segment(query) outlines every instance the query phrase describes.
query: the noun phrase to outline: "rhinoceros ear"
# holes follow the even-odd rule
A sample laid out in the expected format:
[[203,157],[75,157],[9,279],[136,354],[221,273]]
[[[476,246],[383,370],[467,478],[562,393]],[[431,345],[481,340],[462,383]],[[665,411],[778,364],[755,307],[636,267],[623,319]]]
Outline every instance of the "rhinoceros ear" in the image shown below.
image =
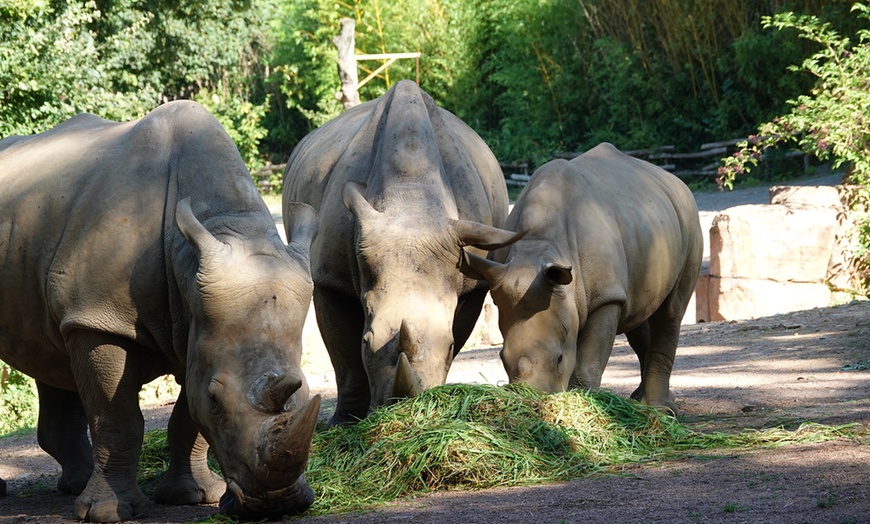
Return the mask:
[[310,249],[311,242],[317,233],[318,227],[318,222],[315,210],[310,206],[303,203],[293,202],[288,204],[285,210],[285,230],[289,244],[296,244],[302,247],[306,250]]
[[378,213],[365,198],[363,192],[367,186],[354,181],[348,181],[343,185],[342,192],[342,197],[345,207],[351,211],[358,219],[363,220],[367,217],[374,216]]
[[178,202],[176,208],[176,221],[181,232],[194,248],[200,259],[211,258],[218,255],[228,248],[226,245],[215,238],[202,224],[196,217],[193,212],[191,206],[190,198],[188,197]]
[[500,280],[505,270],[504,264],[486,259],[477,255],[470,253],[463,249],[461,255],[459,266],[461,273],[470,278],[481,280],[485,280],[491,284],[494,284]]
[[571,266],[564,266],[552,263],[546,266],[543,270],[543,274],[547,282],[553,285],[566,285],[571,283],[573,279]]
[[518,232],[514,232],[489,226],[476,222],[464,220],[451,220],[451,225],[459,237],[461,246],[473,246],[481,249],[490,250],[501,248],[511,244],[523,237],[527,233],[524,231]]

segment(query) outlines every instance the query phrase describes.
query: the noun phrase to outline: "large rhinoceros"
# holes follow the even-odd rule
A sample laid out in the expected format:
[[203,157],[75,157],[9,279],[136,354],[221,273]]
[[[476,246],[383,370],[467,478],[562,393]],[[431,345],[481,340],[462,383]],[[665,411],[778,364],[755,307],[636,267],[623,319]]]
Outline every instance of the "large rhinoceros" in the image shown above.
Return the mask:
[[524,382],[551,393],[575,387],[598,388],[617,333],[625,333],[641,364],[641,385],[631,396],[652,405],[677,409],[669,385],[682,319],[697,282],[702,254],[703,238],[693,194],[679,179],[658,167],[620,152],[610,144],[602,144],[570,161],[554,160],[537,169],[508,218],[504,227],[527,233],[519,242],[490,254],[490,261],[468,252],[463,256],[463,272],[490,281],[504,339],[502,357],[510,382]]
[[471,334],[487,292],[487,283],[464,277],[457,268],[462,245],[477,253],[510,243],[518,235],[499,229],[508,212],[506,187],[499,163],[479,136],[457,117],[436,106],[432,98],[411,81],[401,81],[380,98],[352,108],[305,137],[292,154],[285,171],[284,208],[296,201],[310,204],[318,211],[319,231],[310,249],[316,318],[336,374],[339,401],[329,424],[349,424],[367,415],[368,411],[397,397],[412,396],[426,388],[444,383],[453,358]]
[[[314,496],[303,475],[320,401],[318,396],[308,400],[308,386],[301,372],[301,331],[312,292],[308,255],[317,220],[309,206],[297,206],[289,229],[290,244],[285,246],[232,141],[213,117],[195,102],[174,102],[159,107],[138,122],[113,123],[91,115],[80,115],[42,134],[0,140],[0,359],[36,379],[39,393],[38,441],[63,466],[58,488],[77,495],[74,516],[93,521],[118,521],[141,514],[150,503],[137,487],[136,469],[143,436],[143,418],[137,402],[141,385],[165,373],[173,373],[183,388],[169,421],[170,469],[154,493],[157,501],[183,504],[220,502],[223,511],[258,517],[280,515],[309,507]],[[208,469],[205,455],[211,445],[227,483]]]

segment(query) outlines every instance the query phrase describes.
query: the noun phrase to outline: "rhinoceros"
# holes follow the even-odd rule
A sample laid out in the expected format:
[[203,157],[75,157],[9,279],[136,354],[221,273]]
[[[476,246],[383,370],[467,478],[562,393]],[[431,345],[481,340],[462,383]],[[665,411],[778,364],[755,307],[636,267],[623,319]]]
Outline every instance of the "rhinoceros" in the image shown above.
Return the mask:
[[[172,373],[183,387],[168,424],[171,466],[153,496],[157,501],[184,504],[220,502],[222,511],[257,517],[279,515],[307,508],[314,498],[303,474],[321,401],[311,397],[301,369],[301,330],[312,293],[308,254],[317,222],[312,208],[296,205],[285,245],[234,144],[218,122],[201,105],[182,101],[164,104],[140,120],[120,124],[83,113],[42,134],[0,140],[0,359],[37,380],[39,397],[38,442],[63,467],[57,488],[78,496],[73,507],[76,518],[97,521],[121,521],[143,513],[150,503],[137,486],[136,470],[143,437],[143,417],[138,404],[140,386],[162,375]],[[226,481],[208,470],[205,454],[211,445]]]
[[310,249],[317,322],[336,374],[338,400],[330,425],[352,423],[366,416],[369,410],[445,382],[450,365],[474,328],[487,292],[487,283],[462,276],[458,268],[461,247],[484,256],[486,250],[511,243],[518,235],[500,228],[508,212],[506,185],[498,161],[478,135],[453,114],[436,106],[432,98],[411,81],[400,81],[379,98],[352,108],[306,136],[294,150],[285,169],[284,207],[300,201],[311,205],[318,213],[319,229]]
[[617,334],[625,333],[640,362],[641,383],[631,396],[647,404],[678,410],[669,386],[682,320],[699,275],[703,238],[694,196],[678,178],[655,165],[626,155],[606,142],[569,161],[555,159],[539,168],[519,197],[504,226],[527,234],[516,243],[492,253],[488,260],[472,253],[464,253],[462,267],[465,274],[489,280],[504,342],[501,357],[510,382],[524,382],[550,393],[573,388],[598,388]]

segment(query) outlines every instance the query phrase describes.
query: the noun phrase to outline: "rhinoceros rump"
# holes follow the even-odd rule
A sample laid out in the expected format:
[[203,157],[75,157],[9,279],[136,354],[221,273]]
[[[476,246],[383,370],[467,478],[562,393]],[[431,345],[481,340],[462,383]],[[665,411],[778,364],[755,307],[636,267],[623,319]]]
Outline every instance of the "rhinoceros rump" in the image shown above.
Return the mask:
[[467,252],[463,258],[463,272],[472,276],[485,278],[491,283],[493,299],[499,311],[499,325],[504,337],[502,357],[510,382],[525,382],[549,392],[574,387],[598,388],[617,333],[625,333],[641,364],[641,385],[631,396],[648,404],[676,409],[669,385],[681,321],[698,279],[703,243],[694,196],[678,178],[651,164],[625,155],[609,144],[602,144],[570,161],[551,161],[537,170],[508,217],[505,227],[528,233],[519,242],[490,254],[491,261]]
[[316,208],[320,222],[311,253],[316,318],[336,373],[339,400],[330,424],[352,423],[396,396],[413,395],[426,388],[443,384],[453,359],[467,339],[479,315],[487,289],[487,283],[464,277],[457,269],[461,246],[483,255],[485,250],[511,243],[518,235],[499,229],[507,214],[507,193],[499,164],[483,141],[459,119],[441,108],[413,82],[401,81],[380,98],[355,107],[306,136],[293,152],[285,171],[284,203],[303,202]]
[[[293,207],[294,220],[287,225],[289,245],[284,244],[235,147],[218,122],[194,102],[175,102],[160,107],[138,122],[114,123],[82,114],[43,134],[0,140],[0,358],[37,380],[40,402],[38,441],[63,466],[58,488],[76,495],[75,517],[95,521],[116,521],[142,514],[150,504],[135,483],[144,422],[137,401],[141,385],[164,373],[173,373],[183,388],[169,421],[170,469],[154,493],[157,501],[188,504],[220,501],[224,510],[254,517],[281,515],[309,507],[314,497],[303,476],[320,397],[311,398],[301,368],[301,331],[312,291],[308,255],[316,224],[314,210],[301,204]],[[227,483],[207,469],[206,450],[213,448]]]

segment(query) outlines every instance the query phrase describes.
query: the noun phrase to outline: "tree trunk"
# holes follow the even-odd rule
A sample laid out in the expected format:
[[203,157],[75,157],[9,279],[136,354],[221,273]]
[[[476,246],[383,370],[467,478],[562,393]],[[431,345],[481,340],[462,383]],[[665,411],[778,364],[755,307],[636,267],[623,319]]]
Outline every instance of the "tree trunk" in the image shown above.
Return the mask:
[[350,18],[341,18],[341,33],[332,40],[338,51],[338,73],[341,84],[341,90],[336,93],[336,97],[343,105],[346,110],[360,103],[358,91],[358,77],[356,60],[354,56],[355,46],[354,32],[355,28],[355,21]]

